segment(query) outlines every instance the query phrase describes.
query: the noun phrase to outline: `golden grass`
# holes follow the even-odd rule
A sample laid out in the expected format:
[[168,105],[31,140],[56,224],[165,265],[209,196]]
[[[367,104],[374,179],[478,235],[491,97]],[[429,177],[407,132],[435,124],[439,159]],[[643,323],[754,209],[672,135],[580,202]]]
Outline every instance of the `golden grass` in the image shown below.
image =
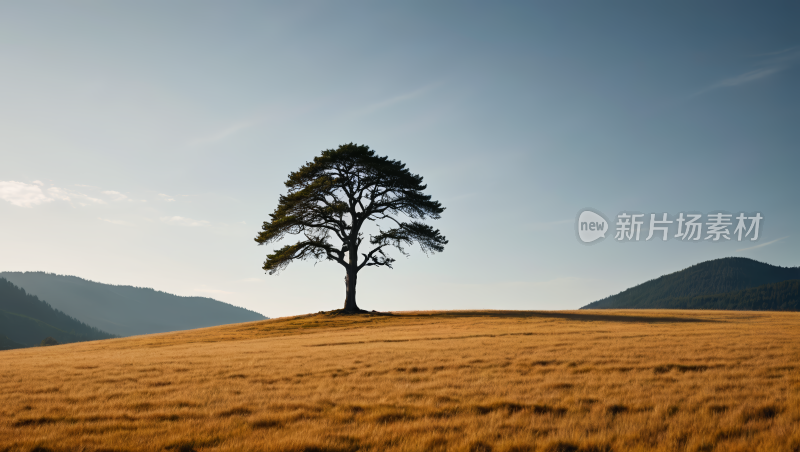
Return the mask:
[[800,451],[800,314],[704,311],[589,311],[552,313],[487,311],[345,316],[322,314],[139,337],[0,352],[0,451],[146,450],[159,451],[446,451]]

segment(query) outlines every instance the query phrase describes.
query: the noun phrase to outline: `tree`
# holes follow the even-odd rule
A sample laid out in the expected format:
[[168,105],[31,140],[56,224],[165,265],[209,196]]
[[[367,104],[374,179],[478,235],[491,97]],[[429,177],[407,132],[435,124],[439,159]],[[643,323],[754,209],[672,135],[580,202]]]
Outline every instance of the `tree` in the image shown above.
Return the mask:
[[[280,241],[288,234],[303,236],[296,244],[283,246],[267,256],[263,269],[272,275],[287,267],[294,260],[329,260],[342,265],[346,270],[345,284],[346,288],[345,311],[360,311],[356,303],[356,285],[358,272],[367,267],[391,267],[395,261],[386,251],[394,247],[404,255],[408,255],[403,247],[417,242],[425,254],[443,251],[448,241],[438,230],[418,220],[439,219],[445,207],[422,192],[428,187],[422,183],[423,178],[410,172],[402,162],[379,156],[367,146],[350,143],[335,149],[326,150],[295,172],[291,172],[285,184],[289,193],[280,196],[278,206],[265,223],[255,240],[259,245]],[[375,222],[378,232],[369,236],[369,251],[359,254],[364,236],[362,231],[367,221]],[[400,221],[400,214],[405,215],[411,221]],[[388,223],[390,227],[385,230],[381,226]],[[332,239],[341,243],[337,247]]]
[[59,345],[59,341],[58,343],[54,338],[47,336],[49,337],[47,337],[41,341],[40,346],[46,346]]

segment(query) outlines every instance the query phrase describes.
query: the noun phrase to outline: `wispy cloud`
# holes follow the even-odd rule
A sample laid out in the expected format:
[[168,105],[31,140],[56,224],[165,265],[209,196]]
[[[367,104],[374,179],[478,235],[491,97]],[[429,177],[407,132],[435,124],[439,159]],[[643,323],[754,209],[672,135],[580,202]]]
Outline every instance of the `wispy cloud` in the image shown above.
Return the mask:
[[100,220],[111,224],[118,225],[126,225],[124,226],[130,225],[130,223],[120,220],[111,219],[105,218],[97,218]]
[[762,248],[780,241],[786,238],[788,238],[788,236],[781,238],[764,243],[750,247],[740,249],[736,250],[736,252],[740,252]]
[[800,57],[800,46],[792,47],[778,51],[770,52],[758,55],[758,57],[767,57],[774,63],[788,62],[796,59]]
[[55,199],[61,200],[82,206],[86,206],[92,204],[106,204],[106,202],[102,200],[85,194],[56,187],[51,187],[46,190],[48,195]]
[[800,57],[800,47],[791,48],[759,55],[763,59],[759,64],[760,68],[756,69],[731,77],[726,78],[714,83],[688,97],[697,96],[716,89],[725,88],[731,88],[754,82],[768,77],[785,69],[796,63]]
[[166,223],[173,225],[182,226],[193,227],[206,226],[210,224],[208,221],[202,220],[196,220],[189,218],[178,216],[174,216],[170,217],[162,217],[161,220]]
[[119,192],[115,191],[108,190],[106,191],[102,191],[102,193],[111,197],[112,197],[112,200],[117,202],[124,201],[133,201],[125,195]]
[[20,207],[29,208],[41,204],[53,201],[54,199],[43,192],[42,188],[37,184],[27,184],[22,182],[12,181],[0,181],[0,198],[16,206]]
[[[67,202],[74,207],[101,206],[108,206],[118,203],[131,204],[148,202],[144,200],[137,200],[121,192],[113,190],[104,190],[96,186],[74,184],[67,188],[52,186],[48,187],[42,181],[36,180],[30,183],[14,181],[0,181],[0,200],[5,201],[15,206],[25,208],[31,208],[45,204],[60,201]],[[208,224],[206,222],[187,219],[180,217],[166,217],[166,221],[176,224],[183,224],[192,226]],[[175,201],[174,197],[164,194],[158,194],[159,199],[170,202]],[[119,221],[110,219],[104,217],[99,220],[113,224],[124,224]]]
[[428,92],[438,86],[440,83],[432,83],[417,89],[376,102],[360,109],[355,112],[355,115],[360,115],[372,113],[416,98]]
[[754,70],[731,78],[725,79],[709,87],[708,90],[724,87],[732,87],[755,81],[773,74],[781,69],[777,67],[767,68]]
[[16,206],[20,207],[29,208],[58,200],[68,202],[82,206],[94,204],[105,204],[106,202],[102,200],[77,191],[69,190],[57,187],[44,188],[44,184],[40,181],[35,181],[31,184],[15,181],[0,181],[0,199],[4,200]]
[[188,143],[188,147],[196,147],[215,143],[237,134],[262,122],[262,118],[253,119],[244,121],[234,124],[228,126],[210,135],[199,138]]

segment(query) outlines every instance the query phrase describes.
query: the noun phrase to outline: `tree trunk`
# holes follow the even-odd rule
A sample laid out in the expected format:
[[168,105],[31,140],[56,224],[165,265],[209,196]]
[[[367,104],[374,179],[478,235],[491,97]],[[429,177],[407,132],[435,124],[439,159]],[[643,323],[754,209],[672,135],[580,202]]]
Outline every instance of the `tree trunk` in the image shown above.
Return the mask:
[[360,311],[356,303],[356,291],[357,273],[355,269],[347,267],[347,273],[345,278],[346,290],[346,297],[344,305],[344,311]]

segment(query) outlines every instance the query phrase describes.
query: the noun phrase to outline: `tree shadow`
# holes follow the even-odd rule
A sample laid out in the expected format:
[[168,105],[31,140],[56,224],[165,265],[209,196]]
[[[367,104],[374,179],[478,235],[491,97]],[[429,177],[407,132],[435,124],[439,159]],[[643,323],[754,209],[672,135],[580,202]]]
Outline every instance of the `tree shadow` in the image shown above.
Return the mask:
[[692,317],[618,314],[603,314],[592,312],[582,313],[542,311],[432,311],[428,312],[423,311],[419,312],[395,312],[394,315],[400,317],[418,317],[451,318],[485,317],[494,318],[550,318],[577,321],[596,321],[638,323],[715,323],[720,321],[718,320]]

